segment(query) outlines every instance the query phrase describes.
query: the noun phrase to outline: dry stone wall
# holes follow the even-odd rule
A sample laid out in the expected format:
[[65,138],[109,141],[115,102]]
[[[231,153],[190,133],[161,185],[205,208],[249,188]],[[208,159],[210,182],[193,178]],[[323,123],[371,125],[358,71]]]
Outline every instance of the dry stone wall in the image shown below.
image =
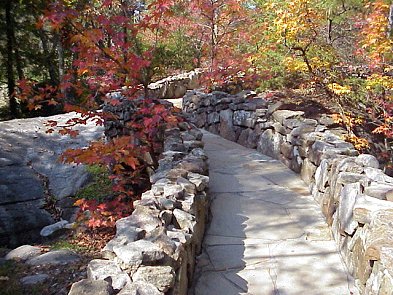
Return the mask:
[[302,179],[309,185],[310,191],[317,202],[331,227],[333,236],[349,270],[354,275],[360,294],[392,294],[393,286],[393,178],[386,175],[379,168],[379,164],[376,158],[367,154],[359,155],[352,145],[341,139],[345,131],[335,125],[332,119],[327,115],[322,115],[316,119],[305,118],[303,111],[280,110],[280,104],[271,102],[253,92],[248,91],[233,95],[221,92],[206,94],[196,91],[189,91],[183,99],[183,109],[189,114],[191,122],[195,123],[197,127],[202,128],[247,147],[255,148],[260,152],[280,160],[291,169],[300,174]]
[[192,90],[200,87],[199,79],[202,72],[203,71],[199,69],[195,69],[195,70],[177,75],[168,77],[150,84],[149,85],[149,96],[154,97],[160,99],[169,99],[180,98],[184,96],[188,90]]
[[[163,151],[159,160],[159,166],[150,177],[151,189],[143,194],[140,200],[134,202],[134,210],[131,216],[116,221],[116,235],[105,247],[102,251],[103,258],[92,260],[87,267],[87,274],[88,278],[73,284],[69,294],[117,294],[121,295],[132,294],[177,294],[182,295],[186,294],[194,272],[195,257],[200,251],[207,216],[209,201],[206,192],[209,180],[208,175],[207,158],[203,149],[202,132],[193,125],[186,122],[180,122],[177,127],[164,130]],[[113,107],[111,111],[117,115],[118,121],[107,121],[106,128],[107,135],[114,136],[127,133],[125,124],[132,114],[134,108],[128,103],[123,102],[123,107]]]

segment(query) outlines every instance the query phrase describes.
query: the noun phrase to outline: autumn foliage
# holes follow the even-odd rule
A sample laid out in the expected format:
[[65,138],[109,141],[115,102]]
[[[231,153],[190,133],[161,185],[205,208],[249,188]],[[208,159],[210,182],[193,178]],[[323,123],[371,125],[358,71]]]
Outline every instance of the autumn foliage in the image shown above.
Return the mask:
[[[112,225],[116,219],[130,213],[133,201],[146,187],[148,170],[154,168],[160,145],[159,133],[163,124],[174,124],[177,119],[170,110],[148,96],[147,86],[151,81],[180,70],[200,67],[204,71],[203,80],[207,90],[215,89],[235,92],[245,88],[273,89],[295,88],[304,93],[320,93],[336,106],[335,121],[347,128],[346,138],[360,150],[384,154],[387,160],[391,158],[391,142],[393,138],[393,4],[386,0],[365,1],[275,0],[195,0],[162,0],[142,1],[120,0],[64,0],[60,1],[47,1],[47,7],[38,19],[37,27],[52,32],[54,36],[61,36],[61,44],[67,52],[62,75],[58,84],[40,85],[28,79],[19,81],[19,97],[31,109],[62,106],[65,111],[76,111],[79,115],[61,126],[58,122],[48,122],[50,132],[57,130],[63,134],[78,135],[73,126],[94,120],[99,124],[112,115],[99,111],[102,105],[118,105],[120,101],[107,94],[121,89],[122,98],[138,102],[138,109],[128,127],[133,132],[106,142],[92,143],[88,149],[67,152],[63,158],[69,162],[103,165],[111,170],[115,193],[103,205],[93,201],[77,201],[82,210],[90,213],[90,226]],[[373,137],[366,138],[361,133],[366,128],[385,144],[372,151],[369,142]],[[146,162],[146,154],[152,155],[152,161]]]

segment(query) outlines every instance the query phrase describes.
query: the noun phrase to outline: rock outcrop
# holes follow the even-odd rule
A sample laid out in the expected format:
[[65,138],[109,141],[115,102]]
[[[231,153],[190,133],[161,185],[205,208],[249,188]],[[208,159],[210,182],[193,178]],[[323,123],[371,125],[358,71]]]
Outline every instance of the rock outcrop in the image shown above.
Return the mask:
[[56,202],[56,205],[59,209],[59,217],[69,219],[73,213],[72,206],[73,202],[69,197],[74,195],[89,179],[89,175],[83,166],[63,164],[58,160],[63,151],[69,148],[80,148],[88,145],[89,141],[97,139],[103,136],[103,128],[97,126],[92,122],[80,127],[80,136],[76,139],[54,133],[47,135],[45,123],[49,120],[64,122],[76,116],[75,112],[51,117],[42,117],[27,119],[22,119],[0,122],[0,245],[15,246],[25,243],[31,243],[40,239],[40,231],[43,227],[55,222],[52,216],[44,208],[48,201]]

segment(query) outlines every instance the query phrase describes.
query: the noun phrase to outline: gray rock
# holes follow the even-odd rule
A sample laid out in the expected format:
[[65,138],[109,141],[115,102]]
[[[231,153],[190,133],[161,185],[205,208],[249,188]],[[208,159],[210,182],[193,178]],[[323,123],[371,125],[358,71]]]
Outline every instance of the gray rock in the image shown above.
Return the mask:
[[381,250],[386,247],[393,247],[393,210],[389,210],[387,211],[380,211],[373,213],[372,218],[370,225],[369,232],[366,238],[365,249],[365,254],[368,260],[376,260],[381,260]]
[[161,209],[166,210],[172,210],[176,208],[181,207],[180,203],[174,200],[169,199],[161,197],[156,199]]
[[389,183],[393,184],[393,178],[388,176],[381,171],[383,170],[368,167],[364,169],[365,175],[371,180],[375,182],[384,183]]
[[111,295],[113,294],[113,290],[108,282],[107,282],[103,280],[94,280],[94,281],[86,279],[84,279],[78,282],[77,282],[72,285],[68,295]]
[[132,282],[132,283],[125,286],[117,295],[162,295],[165,293],[160,292],[154,285],[146,282],[140,281],[136,281],[138,282]]
[[10,166],[18,163],[16,163],[16,162],[11,159],[2,157],[0,159],[0,167]]
[[250,128],[254,128],[256,122],[256,118],[254,114],[254,112],[242,110],[238,110],[240,111],[235,111],[233,114],[233,125],[241,126]]
[[161,223],[161,222],[158,217],[160,211],[142,206],[137,206],[133,212],[131,216],[126,217],[120,220],[123,220],[119,223],[124,225],[124,227],[129,226],[131,226],[142,229],[148,232],[158,227]]
[[0,210],[0,227],[6,232],[0,232],[0,244],[13,245],[27,242],[38,241],[40,229],[45,226],[54,222],[48,213],[41,209],[44,201],[44,181],[52,194],[58,201],[74,194],[89,178],[84,167],[59,163],[58,158],[63,151],[70,148],[86,147],[91,140],[97,139],[103,135],[103,128],[96,126],[94,122],[90,122],[85,126],[79,126],[80,134],[77,140],[55,133],[47,135],[44,123],[48,120],[58,121],[60,124],[78,115],[75,113],[69,113],[45,118],[41,117],[0,122],[0,157],[2,164],[0,168],[0,204],[5,210]]
[[260,109],[256,109],[255,112],[255,116],[259,118],[265,119],[267,113],[267,109],[265,108],[258,108]]
[[0,192],[2,197],[0,201],[0,205],[37,200],[38,199],[43,199],[44,190],[42,182],[37,174],[34,170],[27,167],[21,166],[10,166],[12,167],[0,168]]
[[[88,183],[90,179],[90,176],[83,165],[69,165],[65,166],[60,164],[57,164],[52,167],[50,172],[48,172],[49,176],[48,177],[53,180],[49,182],[49,188],[54,195],[59,199],[61,199],[70,196],[75,196],[79,189]],[[45,173],[45,170],[41,171]]]
[[218,112],[213,112],[209,114],[208,113],[207,122],[209,125],[217,123],[221,122],[220,121],[220,116]]
[[347,234],[352,235],[358,226],[358,222],[354,220],[353,215],[353,209],[356,203],[356,199],[360,193],[361,188],[359,183],[353,183],[351,184],[346,184],[341,192],[340,197],[340,201],[338,209],[338,215],[340,230],[347,233]]
[[164,190],[163,197],[167,198],[168,197],[173,197],[176,199],[183,199],[185,189],[179,184],[169,184],[164,186]]
[[175,219],[180,228],[181,229],[185,231],[187,233],[192,233],[194,232],[194,228],[196,224],[195,217],[192,215],[188,213],[178,209],[176,209],[173,211],[174,217]]
[[372,270],[371,268],[369,259],[365,256],[364,239],[360,236],[356,236],[353,243],[352,250],[352,258],[354,271],[354,275],[360,282],[362,286],[366,285],[366,283],[370,275]]
[[34,274],[36,275],[32,275],[26,276],[20,279],[21,284],[24,285],[34,285],[42,283],[46,281],[49,277],[49,275],[45,274]]
[[175,280],[175,274],[173,268],[169,266],[141,266],[132,277],[133,281],[135,282],[141,281],[145,282],[150,283],[156,287],[160,291],[165,293],[174,286]]
[[364,293],[367,294],[374,295],[378,295],[380,289],[384,274],[383,273],[383,267],[379,261],[375,261],[373,266],[372,271],[368,280],[367,281]]
[[27,260],[27,264],[36,266],[41,265],[64,265],[72,263],[74,263],[80,260],[80,258],[75,252],[68,250],[55,250],[40,255]]
[[268,129],[263,132],[258,142],[257,149],[260,153],[270,156],[277,159],[279,155],[281,143],[283,142],[283,139],[281,135],[277,133],[275,133],[270,129]]
[[70,228],[66,226],[70,225],[68,224],[70,223],[66,220],[62,220],[53,224],[46,226],[40,231],[40,235],[44,237],[47,237],[51,235],[55,232],[65,228]]
[[315,130],[315,126],[311,125],[312,124],[307,124],[303,122],[304,123],[302,123],[291,131],[288,136],[288,141],[295,145],[300,145],[300,137],[304,137],[305,136],[309,133],[313,132]]
[[177,165],[177,167],[194,173],[205,174],[207,173],[207,166],[205,162],[201,159],[196,157],[189,157],[187,158],[186,158]]
[[[162,227],[148,233],[145,238],[145,240],[153,243],[159,247],[166,255],[172,257],[170,258],[176,259],[173,254],[175,254],[174,253],[178,247],[174,241],[170,239],[167,235],[167,229]],[[166,262],[162,262],[160,265],[168,263]],[[170,229],[173,226],[169,226]]]
[[283,142],[280,147],[280,150],[283,156],[288,159],[292,159],[294,156],[293,151],[293,147],[290,143],[286,142]]
[[123,218],[116,221],[116,238],[117,238],[121,237],[126,239],[127,243],[132,242],[139,239],[143,236],[144,232],[142,229],[135,227],[130,224],[134,221],[126,218]]
[[393,202],[386,201],[377,199],[366,195],[358,196],[354,207],[353,214],[354,219],[360,223],[364,224],[368,224],[371,222],[372,216],[375,212],[382,210],[393,210]]
[[180,177],[187,177],[188,171],[187,171],[183,169],[177,169],[173,168],[175,169],[170,169],[166,174],[166,178],[167,178],[172,181],[174,181]]
[[385,294],[390,295],[392,290],[393,290],[393,276],[389,273],[388,272],[384,272],[384,275],[382,280],[381,285],[379,292],[379,294]]
[[168,230],[167,232],[167,236],[171,239],[177,242],[179,242],[183,244],[187,244],[187,243],[191,242],[192,236],[193,235],[189,234],[177,229],[172,229],[174,230]]
[[379,163],[377,159],[374,156],[366,154],[362,154],[358,156],[355,161],[357,164],[362,165],[365,167],[369,167],[378,169],[379,167]]
[[258,139],[258,136],[253,129],[249,128],[242,130],[237,141],[240,144],[246,147],[252,148],[256,148]]
[[233,141],[236,141],[237,137],[233,127],[233,114],[232,110],[224,110],[220,112],[220,118],[219,131],[220,135],[226,139]]
[[346,184],[358,182],[364,179],[364,175],[355,173],[347,172],[340,172],[337,179],[337,183],[342,184]]
[[118,258],[121,260],[126,267],[136,267],[142,264],[142,262],[150,264],[152,263],[156,263],[164,258],[164,252],[155,244],[149,241],[143,240],[139,240],[125,245],[117,245],[113,247],[113,249]]
[[322,160],[315,172],[315,183],[317,188],[320,192],[324,192],[328,182],[329,166],[329,162],[326,160]]
[[276,122],[273,124],[273,128],[276,133],[280,133],[280,134],[285,136],[287,134],[287,130],[281,123],[277,122]]
[[34,201],[31,201],[6,205],[0,205],[0,245],[8,245],[12,247],[20,245],[22,243],[31,243],[38,240],[40,230],[45,226],[54,222],[53,218],[48,212],[41,208],[43,204],[42,200],[38,200]]
[[380,250],[380,260],[383,267],[391,274],[392,274],[393,268],[393,247],[389,246],[385,246],[387,247],[382,247]]
[[41,248],[40,248],[36,246],[27,245],[23,245],[11,251],[5,256],[6,261],[7,260],[20,260],[24,261],[29,259],[40,255],[41,253]]
[[[191,182],[187,179],[182,177],[180,177],[176,180],[176,184],[180,185],[182,187],[183,191],[184,192],[184,191],[188,194],[192,194],[196,193],[196,185]],[[183,196],[182,196],[183,198],[184,194],[183,192]],[[165,192],[164,195],[165,197]]]
[[197,191],[203,191],[208,187],[209,181],[209,177],[207,176],[195,173],[189,173],[187,177],[191,183],[193,183],[196,187]]
[[191,151],[191,155],[202,159],[204,160],[208,160],[206,159],[208,158],[205,152],[202,148],[195,148]]
[[310,184],[313,178],[317,168],[308,158],[305,158],[301,169],[301,177],[304,182],[308,184]]
[[387,200],[387,195],[390,199],[391,198],[393,194],[393,184],[385,184],[373,182],[367,187],[365,187],[364,193],[372,197],[377,198],[381,200]]
[[187,151],[197,148],[203,148],[204,144],[202,141],[192,140],[190,141],[183,141],[184,146]]
[[304,114],[304,112],[300,111],[282,110],[276,110],[272,115],[274,119],[275,120],[281,124],[283,125],[285,119],[289,119],[302,117]]
[[270,104],[268,107],[267,115],[270,115],[279,109],[283,104],[283,102],[279,101],[273,104]]
[[292,130],[293,129],[296,127],[300,126],[302,124],[302,120],[296,119],[284,119],[283,122],[284,127],[285,127]]
[[309,158],[315,165],[319,165],[321,161],[323,154],[329,149],[334,148],[334,145],[322,141],[316,140],[312,145],[310,150],[309,151]]
[[90,261],[87,267],[87,275],[88,279],[93,280],[103,280],[108,281],[111,285],[113,289],[117,290],[121,290],[126,284],[131,283],[131,279],[126,273],[122,271],[118,264],[113,261],[107,260],[95,259]]
[[328,127],[336,124],[331,116],[324,114],[322,114],[321,118],[318,119],[318,121],[319,123]]

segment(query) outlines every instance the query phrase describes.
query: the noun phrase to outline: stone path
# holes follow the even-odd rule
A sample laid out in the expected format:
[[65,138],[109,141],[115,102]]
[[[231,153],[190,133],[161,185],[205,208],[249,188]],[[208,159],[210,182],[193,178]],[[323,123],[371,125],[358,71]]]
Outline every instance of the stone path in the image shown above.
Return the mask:
[[198,260],[194,291],[195,295],[229,295],[242,294],[265,295],[314,295],[325,294],[332,295],[357,294],[352,285],[352,281],[337,251],[335,242],[330,238],[330,231],[317,205],[309,194],[308,189],[298,176],[278,161],[212,134],[205,132],[204,137],[206,151],[209,157],[211,209],[212,219],[205,235],[204,250]]

